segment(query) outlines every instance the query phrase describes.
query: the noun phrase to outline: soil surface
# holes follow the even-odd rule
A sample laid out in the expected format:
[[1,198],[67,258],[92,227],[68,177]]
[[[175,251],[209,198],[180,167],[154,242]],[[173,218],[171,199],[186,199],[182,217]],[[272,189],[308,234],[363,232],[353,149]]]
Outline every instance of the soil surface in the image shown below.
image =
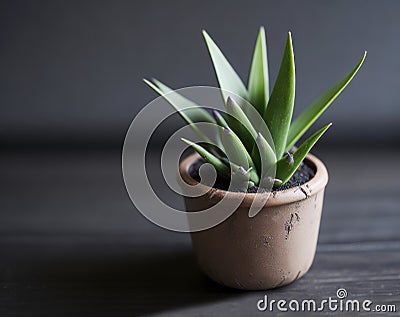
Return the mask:
[[[315,171],[310,167],[304,163],[301,163],[298,169],[287,183],[280,187],[274,187],[272,191],[279,191],[284,190],[298,186],[303,184],[307,182],[314,177]],[[201,165],[206,162],[202,159],[198,159],[195,163],[190,166],[189,171],[191,177],[200,183],[199,169]],[[219,189],[224,190],[228,190],[229,183],[225,178],[218,177],[213,187]],[[258,186],[256,186],[246,191],[249,193],[256,193],[258,190]]]

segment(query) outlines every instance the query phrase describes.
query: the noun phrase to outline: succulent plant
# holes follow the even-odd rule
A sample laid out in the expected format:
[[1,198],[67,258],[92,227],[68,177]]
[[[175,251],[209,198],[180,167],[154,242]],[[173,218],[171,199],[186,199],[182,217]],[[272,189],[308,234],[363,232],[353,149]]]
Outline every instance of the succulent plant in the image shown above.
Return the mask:
[[[293,153],[289,152],[308,129],[336,98],[350,82],[363,64],[366,56],[366,51],[353,70],[316,100],[292,122],[292,116],[295,98],[295,66],[291,33],[288,33],[287,39],[278,75],[271,93],[269,93],[269,78],[265,30],[261,26],[256,42],[249,75],[247,88],[238,75],[215,43],[204,30],[203,33],[222,94],[226,111],[222,112],[215,111],[210,112],[184,97],[157,80],[150,81],[144,80],[147,84],[166,99],[193,129],[203,142],[197,143],[188,140],[182,139],[203,157],[206,161],[214,166],[219,176],[229,179],[232,174],[241,175],[246,178],[246,187],[260,186],[262,180],[272,182],[275,187],[282,186],[291,178],[313,146],[331,125],[331,123],[314,133],[299,146]],[[218,126],[219,148],[212,144],[209,139],[196,126],[196,122],[209,122]],[[248,114],[248,107],[254,107],[268,129],[270,134],[258,130],[259,124],[254,123],[254,117]],[[244,104],[234,98],[244,100],[248,102]],[[273,171],[273,176],[269,171]]]

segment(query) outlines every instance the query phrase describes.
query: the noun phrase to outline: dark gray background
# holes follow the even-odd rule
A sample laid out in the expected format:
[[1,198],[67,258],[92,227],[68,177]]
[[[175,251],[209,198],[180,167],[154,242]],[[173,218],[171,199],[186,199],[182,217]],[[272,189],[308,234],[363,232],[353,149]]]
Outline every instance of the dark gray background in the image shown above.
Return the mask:
[[259,26],[265,25],[267,33],[271,77],[273,81],[278,70],[287,30],[293,33],[297,70],[297,113],[354,67],[364,50],[368,50],[367,61],[355,79],[324,117],[319,121],[318,126],[333,120],[335,125],[326,138],[328,144],[347,142],[391,142],[400,136],[397,124],[400,113],[399,77],[400,73],[400,61],[399,57],[400,1],[123,1],[53,1],[0,1],[0,137],[4,144],[75,144],[120,145],[131,120],[142,107],[157,95],[142,83],[142,77],[155,77],[175,88],[193,85],[216,85],[216,80],[200,31],[204,28],[211,34],[242,77],[246,80],[253,47]]
[[[344,287],[353,299],[372,299],[376,304],[395,303],[400,311],[400,207],[400,172],[398,166],[400,150],[392,145],[399,137],[400,9],[400,1],[156,1],[0,1],[0,316],[150,316],[258,316],[255,303],[267,293],[274,299],[321,299],[334,295],[339,287]],[[327,164],[330,178],[326,192],[318,246],[313,267],[305,277],[289,286],[268,292],[238,292],[219,286],[206,278],[197,268],[189,235],[167,231],[152,224],[135,209],[126,192],[121,171],[121,147],[126,130],[136,113],[157,95],[142,83],[142,77],[156,77],[175,88],[193,85],[216,85],[216,79],[200,32],[203,27],[212,35],[245,80],[259,25],[264,25],[267,31],[272,79],[276,77],[287,31],[293,32],[297,67],[297,112],[351,70],[367,48],[367,61],[355,79],[317,125],[333,121],[334,125],[313,152]],[[154,176],[155,191],[167,203],[184,208],[182,199],[178,199]],[[152,171],[157,169],[158,151],[149,151],[148,162]]]

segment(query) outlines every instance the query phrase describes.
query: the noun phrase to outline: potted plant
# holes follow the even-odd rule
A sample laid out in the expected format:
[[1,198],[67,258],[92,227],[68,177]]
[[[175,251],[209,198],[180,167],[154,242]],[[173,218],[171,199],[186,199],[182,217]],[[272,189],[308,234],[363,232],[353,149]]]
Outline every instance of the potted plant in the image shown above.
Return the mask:
[[[191,233],[194,250],[201,269],[216,282],[230,287],[249,290],[268,289],[286,285],[303,276],[312,265],[316,248],[325,187],[328,181],[327,171],[323,163],[309,152],[314,145],[330,126],[329,124],[313,134],[295,149],[295,144],[349,83],[363,64],[366,54],[349,74],[320,97],[292,122],[292,118],[295,96],[295,66],[291,35],[289,31],[279,72],[273,90],[269,94],[269,84],[265,30],[260,28],[254,51],[247,88],[207,32],[203,32],[226,106],[226,112],[210,112],[191,103],[191,108],[185,109],[181,104],[189,101],[175,93],[175,98],[170,98],[172,90],[157,80],[146,82],[175,108],[186,122],[195,129],[195,122],[209,122],[216,126],[218,145],[210,144],[209,139],[196,128],[202,142],[198,143],[183,139],[196,152],[180,163],[179,173],[186,184],[199,186],[204,194],[198,197],[185,197],[187,212],[194,212],[215,206],[223,200],[222,209],[236,206],[233,214],[221,223],[206,230]],[[213,187],[200,184],[199,167],[204,162],[210,163],[217,172],[217,184]],[[249,212],[251,206],[257,206],[259,212]],[[227,186],[236,178],[235,187]],[[260,128],[259,117],[266,128]],[[257,196],[268,198],[257,200]]]

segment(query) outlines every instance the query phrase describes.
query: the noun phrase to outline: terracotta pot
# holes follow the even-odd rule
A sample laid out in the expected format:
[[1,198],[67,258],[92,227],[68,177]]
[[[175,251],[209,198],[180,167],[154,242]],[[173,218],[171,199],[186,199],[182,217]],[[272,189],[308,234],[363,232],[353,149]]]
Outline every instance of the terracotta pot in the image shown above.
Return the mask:
[[[313,263],[317,242],[323,202],[324,190],[328,180],[328,173],[323,163],[313,155],[308,155],[305,160],[306,164],[315,170],[315,176],[306,184],[286,190],[274,192],[263,205],[262,209],[254,218],[249,218],[248,213],[249,208],[256,194],[246,194],[240,205],[234,213],[222,223],[207,230],[191,233],[193,247],[201,270],[212,279],[221,284],[234,288],[249,290],[262,290],[274,288],[289,284],[303,276],[309,269]],[[188,212],[202,210],[214,205],[226,195],[233,201],[237,198],[238,193],[209,188],[207,194],[199,197],[191,198],[185,197],[185,204]],[[196,153],[184,160],[180,165],[180,173],[184,181],[191,185],[199,184],[189,174],[189,168],[199,157]]]

